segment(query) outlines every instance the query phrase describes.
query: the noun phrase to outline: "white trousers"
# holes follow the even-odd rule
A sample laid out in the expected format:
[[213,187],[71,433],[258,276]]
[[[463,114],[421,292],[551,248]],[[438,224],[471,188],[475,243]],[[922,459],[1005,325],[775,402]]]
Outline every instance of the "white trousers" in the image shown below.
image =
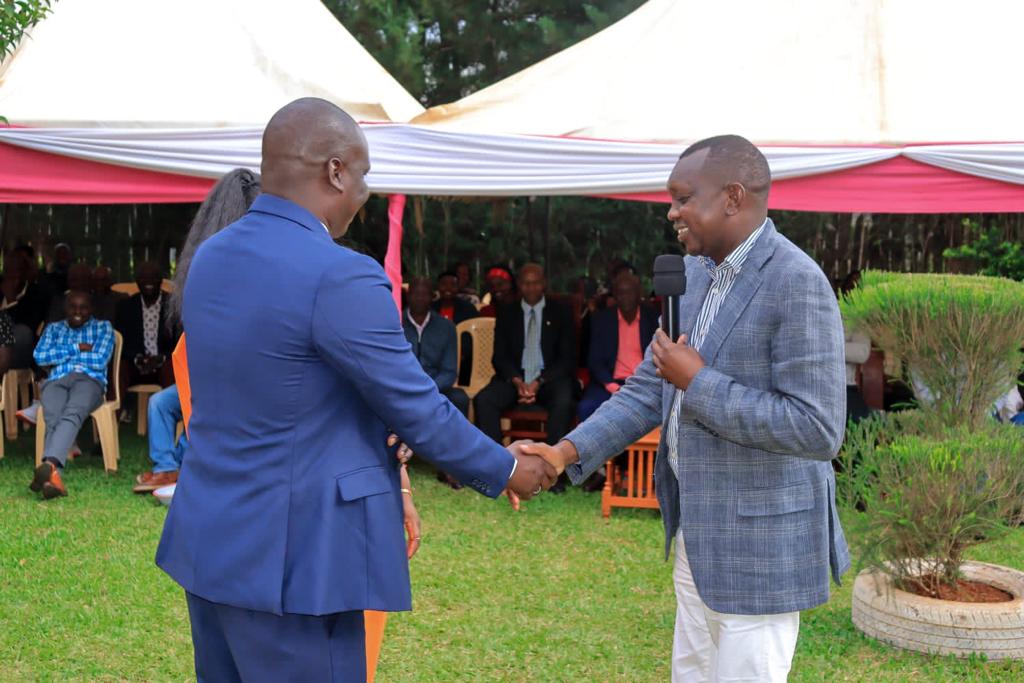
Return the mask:
[[673,576],[677,601],[677,608],[672,657],[672,683],[785,682],[789,673],[799,630],[799,612],[768,615],[739,615],[718,613],[705,605],[698,594],[688,562],[682,535],[676,537],[676,555]]

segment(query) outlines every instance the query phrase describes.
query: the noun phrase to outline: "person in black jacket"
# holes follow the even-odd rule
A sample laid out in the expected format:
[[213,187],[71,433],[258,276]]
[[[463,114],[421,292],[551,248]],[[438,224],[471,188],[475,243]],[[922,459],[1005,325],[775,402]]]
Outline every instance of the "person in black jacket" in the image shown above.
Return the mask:
[[446,271],[438,277],[438,298],[432,305],[433,310],[456,325],[468,319],[478,317],[479,313],[474,305],[458,296],[459,291],[458,276],[452,271]]
[[612,291],[616,304],[615,308],[607,308],[596,311],[591,322],[590,343],[587,364],[590,375],[590,381],[578,406],[577,414],[580,421],[584,421],[632,375],[639,364],[658,326],[657,313],[641,304],[641,284],[639,278],[629,271],[624,271],[615,279]]
[[522,297],[520,302],[499,308],[496,317],[494,349],[492,362],[496,373],[493,380],[473,399],[479,428],[496,441],[501,442],[500,418],[503,411],[516,405],[538,405],[548,410],[547,437],[550,444],[556,444],[569,430],[575,409],[574,391],[575,387],[576,351],[575,329],[569,308],[545,297],[546,282],[542,266],[527,263],[518,274],[518,286]]
[[123,336],[121,374],[122,396],[126,387],[140,383],[154,383],[166,388],[174,383],[170,360],[177,336],[173,334],[167,322],[168,307],[167,296],[160,290],[163,278],[159,266],[151,262],[143,262],[137,269],[135,278],[140,292],[118,303],[116,314],[115,327]]

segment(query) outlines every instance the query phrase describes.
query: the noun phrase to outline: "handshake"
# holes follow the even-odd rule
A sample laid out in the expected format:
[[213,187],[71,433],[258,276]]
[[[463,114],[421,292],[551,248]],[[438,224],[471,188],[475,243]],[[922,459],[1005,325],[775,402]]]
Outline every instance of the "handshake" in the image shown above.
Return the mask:
[[514,509],[519,510],[519,500],[527,500],[554,485],[560,475],[566,467],[578,460],[578,454],[572,443],[564,440],[553,446],[528,440],[518,440],[509,445],[508,449],[516,461],[516,467],[508,483],[507,494]]

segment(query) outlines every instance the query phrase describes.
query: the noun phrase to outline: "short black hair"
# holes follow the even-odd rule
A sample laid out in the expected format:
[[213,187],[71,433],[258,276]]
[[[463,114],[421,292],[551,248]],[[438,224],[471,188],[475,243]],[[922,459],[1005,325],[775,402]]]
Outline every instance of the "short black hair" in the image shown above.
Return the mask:
[[458,279],[457,275],[454,270],[447,270],[438,275],[437,281],[439,282],[443,279],[447,277]]
[[701,140],[692,144],[679,156],[680,160],[703,150],[709,150],[703,167],[718,173],[726,183],[740,182],[748,192],[763,198],[767,197],[771,182],[770,167],[763,153],[752,143],[742,136],[730,134],[715,136]]

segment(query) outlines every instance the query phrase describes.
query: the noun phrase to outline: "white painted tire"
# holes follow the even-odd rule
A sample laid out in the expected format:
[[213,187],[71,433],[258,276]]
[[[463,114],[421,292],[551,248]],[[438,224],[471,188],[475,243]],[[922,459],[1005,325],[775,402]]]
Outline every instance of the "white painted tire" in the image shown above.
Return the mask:
[[855,579],[852,602],[852,618],[856,627],[869,636],[900,648],[934,654],[965,656],[981,653],[991,660],[1024,659],[1024,572],[1002,566],[977,562],[966,562],[961,569],[966,579],[987,583],[1014,595],[1014,600],[1000,603],[967,603],[923,597],[894,588],[888,574],[863,570]]

